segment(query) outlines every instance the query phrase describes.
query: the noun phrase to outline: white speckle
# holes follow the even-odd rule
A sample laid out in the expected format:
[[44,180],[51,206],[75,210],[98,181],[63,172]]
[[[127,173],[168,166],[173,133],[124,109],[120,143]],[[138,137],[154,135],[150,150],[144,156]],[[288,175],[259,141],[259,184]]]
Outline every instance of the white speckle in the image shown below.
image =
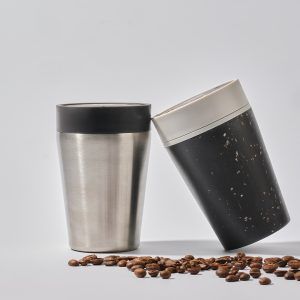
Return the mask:
[[235,193],[234,191],[233,195],[237,195],[236,191]]
[[235,189],[232,187],[229,189],[232,191]]
[[242,194],[240,194],[241,199],[244,195]]
[[224,145],[225,149],[226,148],[229,146],[230,142],[228,139],[227,139]]
[[212,175],[214,175],[214,172],[212,171],[209,173]]
[[211,190],[209,189],[206,191],[211,192]]
[[239,156],[239,154],[237,150],[235,153],[236,156]]
[[223,137],[226,137],[227,134],[225,133],[227,132],[223,133]]
[[243,182],[243,185],[246,186],[247,186],[247,183]]
[[241,173],[240,169],[239,171],[238,169],[236,173],[237,174]]

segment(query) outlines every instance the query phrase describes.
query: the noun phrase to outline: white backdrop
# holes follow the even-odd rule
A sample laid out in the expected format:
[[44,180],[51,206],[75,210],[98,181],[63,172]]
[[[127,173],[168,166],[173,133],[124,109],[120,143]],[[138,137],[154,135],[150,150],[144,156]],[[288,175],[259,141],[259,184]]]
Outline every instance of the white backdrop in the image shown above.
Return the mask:
[[[55,124],[55,104],[74,101],[136,101],[152,103],[153,114],[200,92],[232,79],[239,78],[253,107],[291,216],[291,223],[285,228],[266,240],[299,240],[299,189],[300,147],[299,138],[300,82],[299,1],[252,0],[248,1],[228,0],[224,1],[208,0],[155,0],[149,1],[133,0],[121,1],[53,0],[49,1],[33,0],[0,0],[0,32],[1,170],[1,199],[0,224],[1,244],[19,247],[26,245],[60,245],[68,249],[61,184],[56,147]],[[162,145],[153,127],[150,161],[142,231],[142,240],[216,239],[214,234]]]

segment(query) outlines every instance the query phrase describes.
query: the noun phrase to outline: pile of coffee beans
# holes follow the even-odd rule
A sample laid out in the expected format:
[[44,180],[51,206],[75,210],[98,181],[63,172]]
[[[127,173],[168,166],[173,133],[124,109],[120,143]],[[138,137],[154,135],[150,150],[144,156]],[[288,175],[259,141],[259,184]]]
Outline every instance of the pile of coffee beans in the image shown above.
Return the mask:
[[247,281],[252,278],[257,279],[260,285],[268,285],[272,283],[270,278],[262,276],[262,273],[273,274],[278,277],[282,277],[288,280],[295,280],[300,281],[300,260],[292,256],[275,257],[261,258],[263,257],[247,256],[244,252],[240,252],[233,256],[228,256],[205,258],[197,258],[192,255],[187,255],[179,259],[172,259],[167,257],[137,256],[124,256],[112,255],[101,258],[94,254],[85,256],[79,260],[71,259],[68,263],[69,266],[75,267],[80,266],[95,265],[116,266],[126,268],[134,274],[138,278],[143,278],[148,275],[151,277],[159,277],[163,279],[170,279],[173,273],[196,275],[201,272],[210,270],[214,271],[218,278],[223,278],[227,282]]

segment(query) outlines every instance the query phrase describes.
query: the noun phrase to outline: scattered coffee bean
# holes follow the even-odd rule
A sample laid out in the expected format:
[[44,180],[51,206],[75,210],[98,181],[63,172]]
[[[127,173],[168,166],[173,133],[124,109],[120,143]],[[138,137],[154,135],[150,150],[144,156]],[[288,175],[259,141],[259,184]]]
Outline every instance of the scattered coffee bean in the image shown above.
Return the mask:
[[147,273],[151,276],[149,277],[157,277],[159,273],[159,270],[155,269],[151,269],[147,271],[149,272]]
[[239,280],[244,281],[248,281],[250,279],[250,275],[248,273],[244,273],[243,271],[243,273],[239,275]]
[[286,272],[286,274],[284,276],[285,279],[290,280],[295,280],[295,274],[293,272],[290,271]]
[[253,268],[261,269],[262,268],[262,264],[258,263],[251,263],[250,266],[251,270]]
[[261,275],[260,269],[256,268],[252,268],[254,269],[251,269],[249,273],[251,277],[255,278],[259,278]]
[[275,264],[268,263],[270,264],[264,264],[262,267],[263,270],[267,273],[273,273],[278,267],[278,265],[274,263]]
[[[225,256],[214,258],[207,258],[195,257],[190,254],[178,259],[172,259],[167,257],[135,256],[126,256],[110,255],[103,258],[97,257],[95,254],[87,255],[78,260],[72,259],[67,263],[71,266],[86,266],[89,264],[98,265],[113,266],[126,267],[130,270],[139,278],[144,278],[148,271],[149,277],[156,277],[160,274],[161,279],[169,279],[172,273],[184,274],[188,272],[189,274],[194,275],[199,274],[200,271],[215,270],[218,277],[223,278],[228,282],[243,281],[249,280],[250,276],[254,278],[260,278],[259,283],[263,285],[272,283],[269,278],[261,277],[261,272],[272,273],[278,277],[283,277],[288,280],[295,280],[300,281],[300,260],[292,256],[274,257],[269,257],[265,258],[259,257],[247,256],[242,251],[233,256]],[[250,267],[249,274],[243,271],[246,267]]]
[[282,260],[286,262],[291,261],[289,260],[294,260],[295,259],[294,256],[285,256],[281,258],[283,259]]
[[103,263],[105,266],[113,266],[117,265],[117,260],[104,260]]
[[146,270],[159,270],[160,269],[160,265],[156,263],[149,263],[151,264],[146,264]]
[[77,262],[79,262],[80,266],[87,266],[90,261],[84,260],[85,259],[81,259]]
[[237,275],[229,275],[224,279],[228,282],[235,282],[239,280],[239,276]]
[[92,259],[96,259],[97,257],[97,255],[93,254],[85,256],[80,260],[83,260],[87,262],[88,264]]
[[74,267],[75,267],[79,266],[79,262],[77,260],[73,259],[72,259],[68,261],[68,265]]
[[137,269],[143,269],[145,268],[141,265],[135,265],[131,267],[133,268],[129,269],[133,272]]
[[184,259],[189,260],[193,260],[194,258],[194,256],[192,255],[186,255],[184,258]]
[[192,267],[187,270],[191,275],[196,275],[200,272],[201,268],[196,266]]
[[93,258],[95,259],[91,259],[90,262],[91,264],[96,265],[101,265],[103,263],[103,259],[101,258]]
[[271,280],[269,278],[265,277],[261,277],[259,280],[260,285],[270,285],[271,284]]
[[183,274],[187,271],[186,270],[183,266],[179,266],[178,268],[177,266],[177,273],[182,274]]
[[229,270],[225,268],[220,268],[216,271],[216,275],[221,278],[226,278],[229,274]]
[[300,267],[300,261],[298,260],[294,260],[296,259],[288,261],[288,263],[287,263],[290,268],[293,269],[299,269]]
[[125,259],[121,260],[117,263],[117,266],[122,267],[126,267],[127,263],[127,260],[123,260]]
[[134,270],[134,273],[136,277],[140,278],[144,278],[146,276],[146,272],[145,270],[141,268],[138,268]]
[[285,270],[277,270],[273,273],[278,277],[284,277],[284,275],[288,272]]
[[300,281],[300,271],[299,271],[295,273],[294,272],[294,276],[295,280]]
[[163,279],[169,279],[171,276],[171,272],[170,272],[167,270],[162,270],[164,271],[160,271],[160,277]]

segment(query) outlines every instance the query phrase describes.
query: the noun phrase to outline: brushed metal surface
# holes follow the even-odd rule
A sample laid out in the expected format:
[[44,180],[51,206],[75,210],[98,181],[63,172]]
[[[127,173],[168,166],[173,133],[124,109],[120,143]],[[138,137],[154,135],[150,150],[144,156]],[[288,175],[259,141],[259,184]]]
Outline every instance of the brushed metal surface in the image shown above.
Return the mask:
[[150,132],[141,132],[139,133],[99,134],[57,133],[58,146],[63,184],[69,239],[70,246],[73,250],[88,252],[112,252],[133,250],[139,246],[141,224],[150,142]]

